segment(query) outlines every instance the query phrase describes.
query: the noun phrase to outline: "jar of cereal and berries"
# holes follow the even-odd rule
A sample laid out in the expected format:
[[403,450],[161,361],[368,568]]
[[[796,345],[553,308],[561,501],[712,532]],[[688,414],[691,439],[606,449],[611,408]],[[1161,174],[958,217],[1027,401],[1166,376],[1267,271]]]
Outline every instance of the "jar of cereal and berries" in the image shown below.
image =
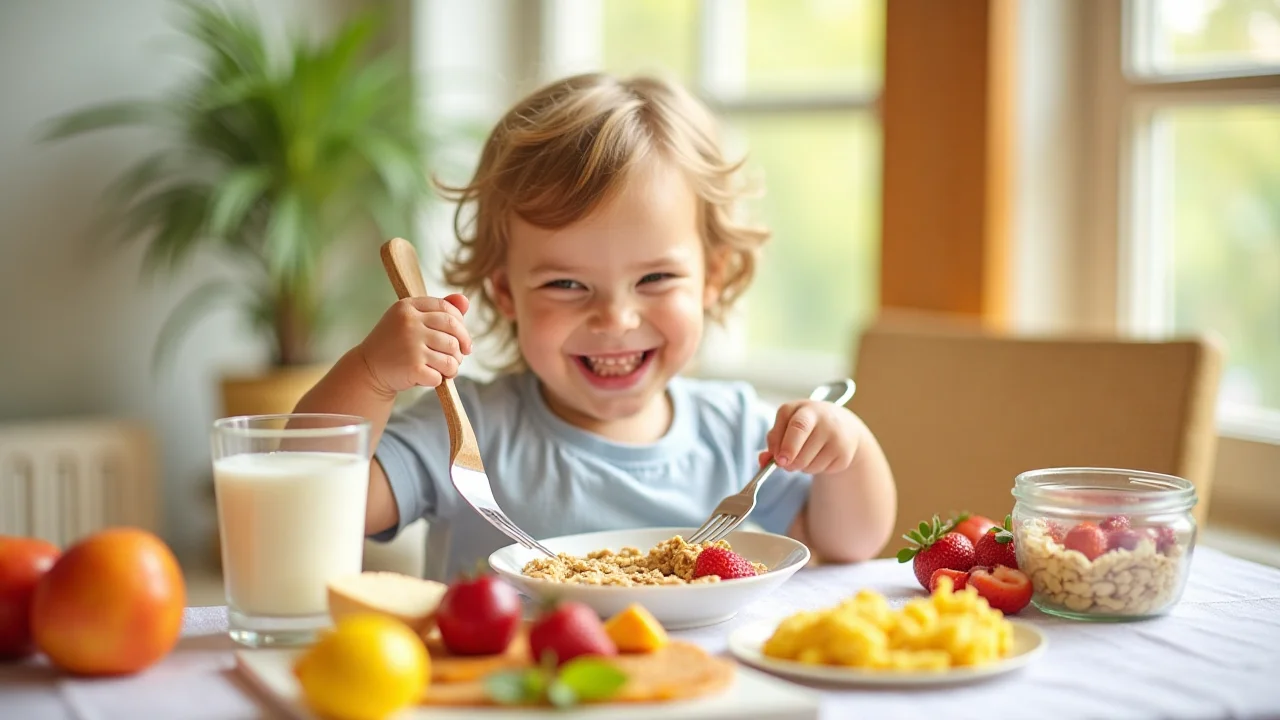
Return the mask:
[[1100,621],[1131,620],[1163,615],[1175,605],[1182,594],[1188,573],[1197,530],[1191,511],[1198,499],[1193,485],[1183,478],[1150,472],[1102,468],[1053,468],[1025,472],[1015,478],[1013,521],[1016,556],[1020,569],[1030,577],[1034,591],[1032,603],[1044,612],[1073,619]]

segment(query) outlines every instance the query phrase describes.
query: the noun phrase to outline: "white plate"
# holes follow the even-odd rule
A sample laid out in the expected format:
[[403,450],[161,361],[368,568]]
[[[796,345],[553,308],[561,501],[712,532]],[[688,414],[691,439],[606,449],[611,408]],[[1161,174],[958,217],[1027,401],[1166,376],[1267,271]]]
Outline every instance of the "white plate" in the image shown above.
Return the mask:
[[[534,598],[555,597],[588,605],[603,617],[609,617],[633,603],[640,603],[668,630],[710,625],[730,620],[743,607],[773,591],[809,561],[810,553],[806,546],[790,537],[761,532],[738,530],[725,538],[735,551],[750,561],[764,563],[771,571],[757,576],[711,583],[663,586],[599,586],[564,583],[526,577],[520,572],[526,563],[543,554],[514,544],[494,552],[489,559],[490,566],[522,592]],[[608,548],[616,551],[626,546],[637,547],[643,552],[676,535],[689,536],[695,528],[647,528],[591,533],[547,539],[539,541],[553,552],[583,556],[593,551]]]
[[1023,667],[1044,653],[1048,640],[1041,631],[1033,625],[1011,620],[1014,627],[1012,655],[1002,660],[988,665],[952,668],[944,671],[876,671],[851,667],[816,665],[767,657],[762,654],[762,646],[778,626],[776,621],[757,622],[741,627],[731,634],[728,643],[730,652],[741,661],[780,675],[795,679],[847,685],[898,686],[955,684],[969,682],[1010,672]]

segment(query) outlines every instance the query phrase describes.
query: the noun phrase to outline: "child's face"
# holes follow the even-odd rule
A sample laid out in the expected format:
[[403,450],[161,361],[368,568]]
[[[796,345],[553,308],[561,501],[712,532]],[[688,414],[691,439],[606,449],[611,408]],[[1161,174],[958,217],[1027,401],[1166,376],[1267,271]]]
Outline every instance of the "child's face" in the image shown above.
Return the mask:
[[551,407],[572,423],[587,425],[632,418],[664,402],[665,384],[692,359],[703,333],[704,311],[717,296],[707,282],[704,249],[698,228],[697,195],[683,175],[663,161],[640,168],[615,197],[575,224],[555,230],[541,229],[516,218],[511,226],[507,265],[493,277],[496,305],[505,316],[517,322],[519,348],[529,367],[543,381]]

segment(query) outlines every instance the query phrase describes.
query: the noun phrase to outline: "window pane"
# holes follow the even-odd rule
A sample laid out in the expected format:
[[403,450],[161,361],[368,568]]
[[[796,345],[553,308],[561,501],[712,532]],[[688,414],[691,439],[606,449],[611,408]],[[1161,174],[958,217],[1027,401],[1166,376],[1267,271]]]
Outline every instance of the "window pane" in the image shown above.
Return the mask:
[[638,73],[657,74],[674,78],[691,89],[695,88],[695,77],[698,23],[698,0],[605,0],[604,5],[604,68],[609,72],[625,76]]
[[1280,64],[1280,4],[1274,0],[1144,0],[1136,16],[1141,24],[1134,31],[1146,34],[1149,57],[1140,59],[1156,73],[1223,70]]
[[796,114],[731,118],[728,123],[747,147],[749,170],[762,174],[764,194],[751,204],[752,217],[765,222],[774,233],[760,264],[753,287],[746,296],[748,343],[751,349],[785,349],[848,356],[858,324],[872,312],[878,295],[879,223],[879,127],[874,117],[864,111],[834,114]]
[[746,93],[779,94],[874,92],[880,87],[883,74],[884,0],[747,0]]
[[1157,120],[1166,140],[1158,149],[1173,172],[1168,200],[1172,206],[1152,208],[1172,220],[1170,230],[1173,252],[1173,318],[1176,331],[1215,331],[1225,340],[1227,356],[1221,396],[1224,403],[1280,409],[1280,107],[1276,106],[1175,108],[1163,111]]

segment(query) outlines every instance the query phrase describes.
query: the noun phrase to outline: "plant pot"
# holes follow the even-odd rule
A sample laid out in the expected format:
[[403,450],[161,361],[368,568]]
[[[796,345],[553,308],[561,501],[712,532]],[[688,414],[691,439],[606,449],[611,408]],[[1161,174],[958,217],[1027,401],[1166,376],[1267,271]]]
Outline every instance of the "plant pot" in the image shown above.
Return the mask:
[[260,374],[224,375],[220,381],[222,412],[223,417],[243,415],[277,414],[290,412],[305,393],[318,382],[329,369],[330,365],[310,365],[301,367],[272,368]]

